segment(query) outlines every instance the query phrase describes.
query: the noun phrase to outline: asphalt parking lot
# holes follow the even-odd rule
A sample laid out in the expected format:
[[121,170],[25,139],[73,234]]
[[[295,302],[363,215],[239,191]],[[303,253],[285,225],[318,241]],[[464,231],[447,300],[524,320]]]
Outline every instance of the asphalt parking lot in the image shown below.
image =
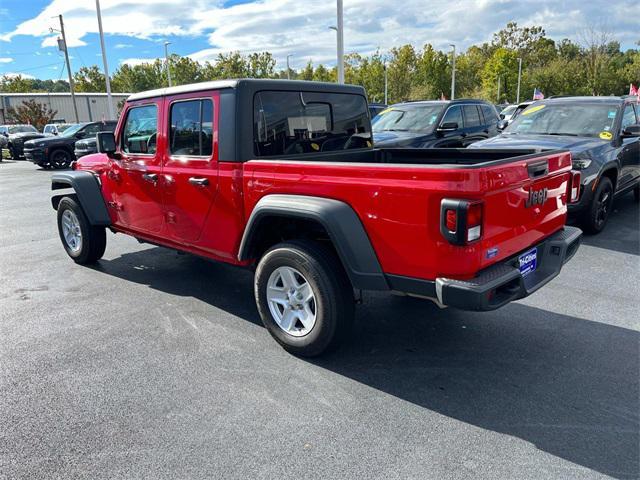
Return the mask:
[[0,171],[0,478],[156,478],[293,478],[459,479],[464,478],[639,478],[640,315],[640,249],[639,208],[630,195],[616,201],[614,216],[603,235],[586,238],[576,257],[552,283],[529,298],[492,313],[470,313],[440,309],[425,301],[379,294],[365,294],[352,342],[334,355],[310,361],[292,357],[277,346],[260,323],[253,301],[251,272],[139,243],[130,237],[109,234],[106,255],[96,268],[77,267],[64,253],[57,234],[49,189],[49,173],[24,162],[3,162]]

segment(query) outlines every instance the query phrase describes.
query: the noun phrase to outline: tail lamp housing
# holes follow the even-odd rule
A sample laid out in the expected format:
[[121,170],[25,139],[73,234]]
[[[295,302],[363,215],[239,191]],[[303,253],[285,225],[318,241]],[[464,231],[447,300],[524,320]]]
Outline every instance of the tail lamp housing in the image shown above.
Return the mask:
[[455,245],[464,245],[472,243],[480,239],[482,235],[483,225],[483,205],[481,201],[476,201],[457,199],[448,199],[444,198],[441,202],[440,229],[441,233],[446,240]]
[[570,173],[570,179],[568,183],[567,200],[568,204],[574,204],[578,202],[580,198],[581,178],[581,172],[577,170],[572,170]]

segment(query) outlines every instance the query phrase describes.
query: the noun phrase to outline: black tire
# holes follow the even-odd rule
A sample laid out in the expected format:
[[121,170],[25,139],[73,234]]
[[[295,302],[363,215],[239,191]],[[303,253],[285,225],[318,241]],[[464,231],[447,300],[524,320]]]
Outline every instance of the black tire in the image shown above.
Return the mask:
[[[348,337],[353,324],[355,304],[352,287],[347,275],[335,253],[330,249],[317,242],[305,240],[297,240],[275,245],[263,255],[258,264],[254,280],[254,292],[259,313],[263,323],[271,335],[284,349],[293,354],[306,357],[313,357],[335,349]],[[270,310],[267,298],[267,288],[269,280],[274,271],[282,266],[292,268],[300,272],[311,287],[314,295],[315,323],[308,333],[303,336],[295,336],[288,333],[279,326]]]
[[72,157],[70,153],[66,150],[62,149],[57,149],[52,151],[49,155],[48,159],[48,163],[51,167],[55,169],[59,169],[68,168],[72,161]]
[[[105,251],[106,245],[106,232],[104,227],[96,226],[92,226],[89,222],[82,208],[77,202],[75,198],[69,197],[64,197],[59,203],[57,211],[57,220],[59,235],[66,252],[76,263],[84,265],[94,263],[102,257]],[[77,220],[81,234],[81,239],[79,248],[74,249],[65,237],[63,230],[63,217],[67,210],[71,211]]]
[[600,233],[605,227],[610,215],[612,209],[614,193],[613,184],[608,177],[601,177],[588,207],[585,212],[582,223],[582,227],[587,233],[594,234]]
[[10,159],[14,160],[18,160],[19,158],[19,157],[15,152],[12,146],[10,144],[8,147]]

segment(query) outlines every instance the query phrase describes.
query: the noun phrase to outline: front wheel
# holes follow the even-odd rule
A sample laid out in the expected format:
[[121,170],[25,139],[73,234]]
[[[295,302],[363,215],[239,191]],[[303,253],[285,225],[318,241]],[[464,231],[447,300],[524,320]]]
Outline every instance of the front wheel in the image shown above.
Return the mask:
[[68,197],[64,197],[59,203],[57,211],[57,219],[59,235],[66,252],[77,264],[90,264],[94,263],[102,257],[105,251],[106,245],[106,232],[104,227],[94,226],[90,224],[83,210],[74,198]]
[[609,218],[613,203],[613,184],[608,177],[601,177],[590,204],[585,212],[582,224],[585,231],[592,234],[600,233],[604,229]]
[[353,289],[339,260],[333,251],[317,242],[300,240],[277,244],[265,253],[257,267],[254,283],[254,290],[257,306],[263,323],[275,340],[288,351],[293,354],[308,357],[316,356],[338,347],[347,336],[353,323],[354,311]]
[[55,150],[50,154],[49,161],[49,165],[55,169],[59,169],[68,168],[70,165],[72,160],[71,155],[68,151],[64,150]]

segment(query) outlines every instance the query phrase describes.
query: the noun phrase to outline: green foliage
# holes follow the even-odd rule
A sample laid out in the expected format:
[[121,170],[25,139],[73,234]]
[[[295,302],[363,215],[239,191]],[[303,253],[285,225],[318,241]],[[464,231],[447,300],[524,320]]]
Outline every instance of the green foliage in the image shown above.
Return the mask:
[[96,65],[89,67],[82,67],[73,76],[75,91],[80,92],[102,92],[106,91],[106,83],[104,74],[103,74]]
[[14,107],[9,107],[7,111],[7,118],[10,123],[29,124],[41,131],[45,125],[52,122],[58,111],[51,110],[47,105],[39,103],[34,100],[23,101],[21,106]]

